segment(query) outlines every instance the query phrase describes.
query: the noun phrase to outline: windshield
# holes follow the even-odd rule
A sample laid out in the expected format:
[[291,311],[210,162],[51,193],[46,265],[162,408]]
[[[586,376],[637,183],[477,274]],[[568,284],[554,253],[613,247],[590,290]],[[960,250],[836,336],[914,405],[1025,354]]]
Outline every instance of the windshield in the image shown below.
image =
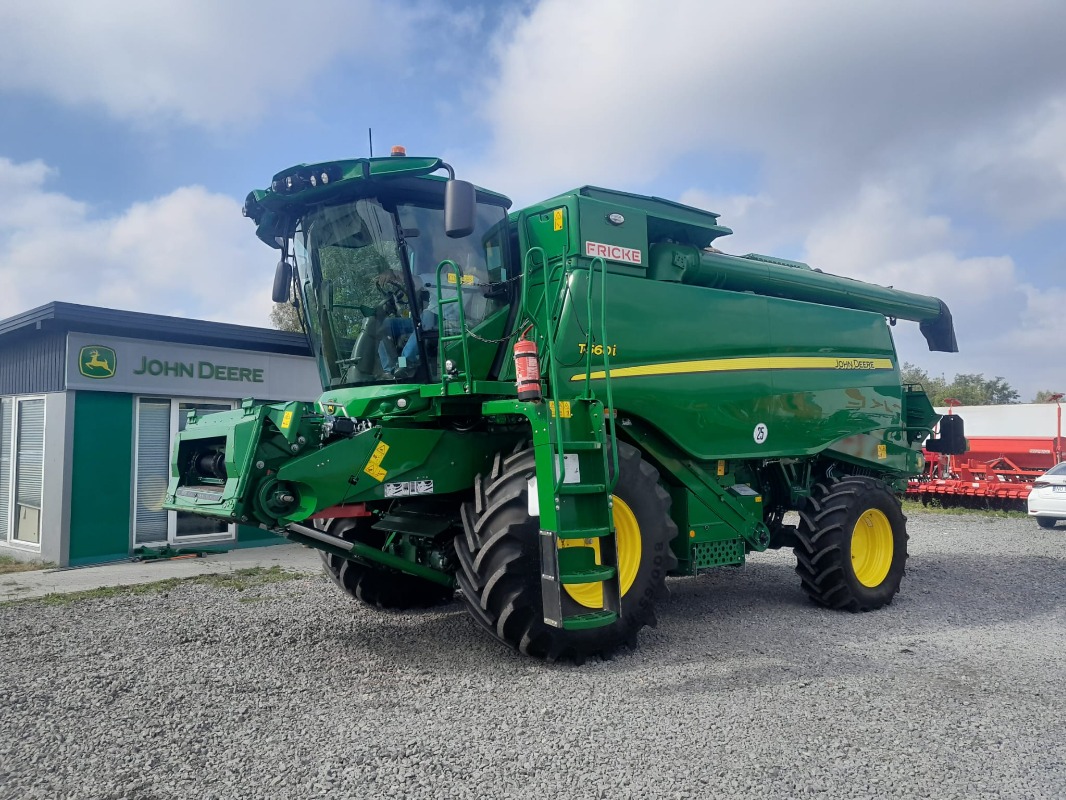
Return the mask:
[[[503,255],[505,210],[479,203],[475,232],[461,239],[449,239],[444,232],[443,207],[425,203],[387,202],[367,197],[347,204],[318,209],[300,219],[293,243],[305,313],[326,387],[394,382],[435,382],[439,380],[439,337],[459,334],[457,296],[461,296],[467,331],[499,338],[506,324],[509,293],[498,289],[506,286]],[[437,266],[447,258],[457,262],[462,272],[461,285],[452,269],[444,268],[438,289]],[[455,361],[462,348],[448,341],[445,355]]]

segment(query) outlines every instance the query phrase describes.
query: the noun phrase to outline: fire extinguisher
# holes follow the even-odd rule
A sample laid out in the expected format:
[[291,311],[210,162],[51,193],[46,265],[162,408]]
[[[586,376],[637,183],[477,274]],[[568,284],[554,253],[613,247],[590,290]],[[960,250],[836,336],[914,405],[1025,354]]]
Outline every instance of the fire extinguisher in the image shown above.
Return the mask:
[[535,342],[527,340],[525,336],[529,329],[526,329],[514,346],[514,356],[518,399],[522,401],[537,400],[541,398],[538,356]]

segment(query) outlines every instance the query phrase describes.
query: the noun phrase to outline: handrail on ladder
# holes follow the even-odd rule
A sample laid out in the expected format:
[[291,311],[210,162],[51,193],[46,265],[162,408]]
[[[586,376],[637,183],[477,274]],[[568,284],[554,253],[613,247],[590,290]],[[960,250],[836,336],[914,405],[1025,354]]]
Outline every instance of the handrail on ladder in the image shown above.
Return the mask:
[[[439,333],[438,361],[442,385],[451,381],[462,379],[467,392],[471,391],[469,349],[466,329],[465,314],[462,298],[463,274],[461,268],[454,260],[446,259],[438,264],[436,272],[436,285]],[[446,342],[460,341],[463,360],[462,372],[453,378],[446,370]],[[456,304],[458,308],[458,334],[445,335],[445,318],[443,307],[450,304]],[[449,265],[455,278],[456,294],[454,298],[443,298],[442,272]]]

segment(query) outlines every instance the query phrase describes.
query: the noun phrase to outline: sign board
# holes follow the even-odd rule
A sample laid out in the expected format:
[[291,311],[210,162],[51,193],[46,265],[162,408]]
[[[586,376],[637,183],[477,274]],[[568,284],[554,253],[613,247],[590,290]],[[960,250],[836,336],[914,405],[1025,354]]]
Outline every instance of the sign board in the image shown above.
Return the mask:
[[236,399],[247,397],[275,400],[314,400],[322,393],[316,362],[311,357],[133,339],[71,332],[67,335],[66,387],[70,389],[175,396]]

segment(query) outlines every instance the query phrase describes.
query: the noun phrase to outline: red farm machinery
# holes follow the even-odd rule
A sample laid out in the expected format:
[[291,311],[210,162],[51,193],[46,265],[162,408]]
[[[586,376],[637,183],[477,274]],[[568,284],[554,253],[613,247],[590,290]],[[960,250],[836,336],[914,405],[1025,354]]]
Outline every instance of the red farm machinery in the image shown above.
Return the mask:
[[907,491],[908,497],[926,504],[933,502],[948,506],[1024,511],[1034,481],[1048,469],[1066,459],[1062,433],[1061,406],[1057,403],[1042,404],[954,407],[946,411],[950,415],[956,412],[966,418],[968,450],[959,455],[943,455],[925,450],[926,466],[923,474],[910,480]]

